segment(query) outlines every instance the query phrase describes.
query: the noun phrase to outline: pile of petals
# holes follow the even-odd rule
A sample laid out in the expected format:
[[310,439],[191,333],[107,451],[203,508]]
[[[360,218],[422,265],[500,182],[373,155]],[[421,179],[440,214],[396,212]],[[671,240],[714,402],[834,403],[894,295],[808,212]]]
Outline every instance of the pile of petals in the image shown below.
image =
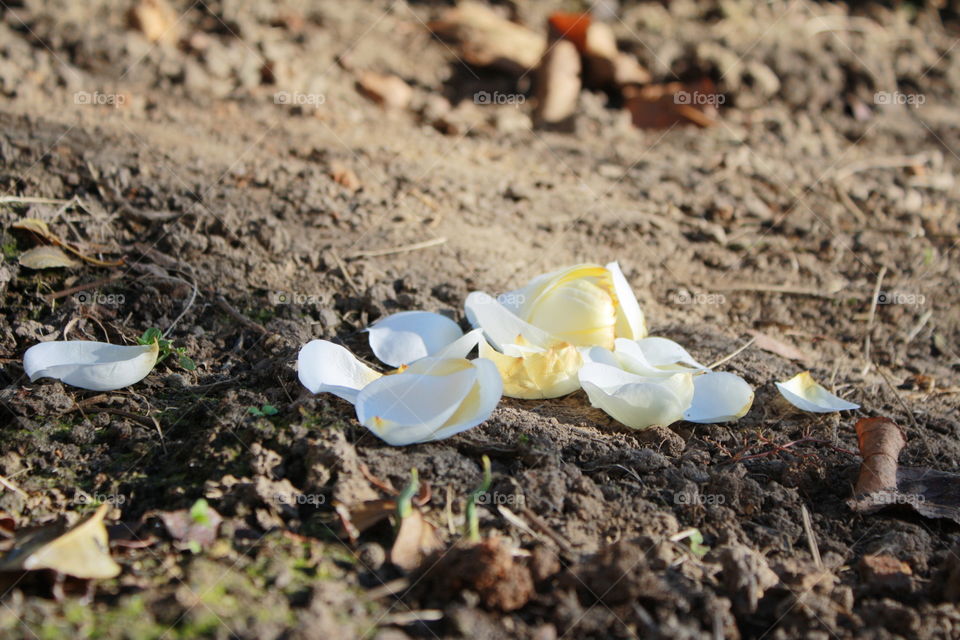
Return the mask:
[[[478,425],[489,417],[502,395],[524,399],[559,397],[583,388],[592,403],[628,427],[640,429],[684,420],[709,423],[736,420],[750,409],[755,395],[747,382],[732,373],[709,371],[678,344],[665,338],[648,337],[642,310],[617,263],[577,265],[539,276],[523,288],[494,297],[482,292],[471,292],[465,303],[466,316],[475,329],[463,336],[458,324],[442,315],[423,311],[403,312],[383,318],[368,329],[370,346],[377,358],[395,369],[383,375],[358,360],[346,348],[324,340],[311,341],[299,353],[298,368],[301,382],[314,393],[330,392],[354,404],[358,421],[393,446],[442,439]],[[476,345],[480,358],[465,359]]]
[[303,347],[298,356],[298,373],[300,381],[313,393],[330,392],[354,404],[358,421],[387,443],[393,445],[404,445],[446,438],[478,425],[487,419],[501,399],[503,386],[494,363],[482,358],[471,360],[465,358],[481,340],[479,330],[463,335],[456,323],[442,315],[414,310],[386,317],[368,330],[371,347],[377,358],[396,369],[383,375],[361,362],[344,347],[325,340],[313,340]]
[[637,299],[616,262],[603,266],[585,263],[539,276],[524,287],[495,298],[482,292],[471,293],[466,299],[466,314],[471,323],[483,331],[485,338],[480,344],[480,355],[494,361],[504,380],[504,395],[519,398],[553,398],[584,388],[592,404],[630,428],[642,429],[657,425],[665,426],[682,419],[694,422],[712,423],[735,420],[745,415],[753,404],[754,392],[742,378],[731,373],[713,372],[696,361],[682,346],[665,338],[647,337],[644,317]]

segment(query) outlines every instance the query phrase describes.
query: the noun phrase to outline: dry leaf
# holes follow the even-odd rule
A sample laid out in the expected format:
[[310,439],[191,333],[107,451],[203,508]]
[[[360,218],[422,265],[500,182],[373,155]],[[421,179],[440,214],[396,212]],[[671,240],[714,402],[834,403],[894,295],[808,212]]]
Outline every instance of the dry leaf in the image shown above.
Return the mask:
[[20,255],[19,260],[20,265],[28,268],[37,270],[41,269],[77,266],[78,263],[70,258],[63,250],[56,246],[39,246],[28,250]]
[[[119,266],[123,264],[123,260],[111,262],[103,261],[93,257],[85,255],[74,248],[51,231],[45,221],[34,218],[25,218],[11,225],[12,229],[22,230],[32,233],[42,240],[68,251],[86,262],[98,266]],[[63,251],[55,252],[51,248],[44,251],[37,251],[37,257],[28,255],[34,250],[27,251],[21,257],[20,261],[23,266],[36,269],[67,266],[75,266],[71,260],[68,264],[61,264],[65,259],[70,260],[66,256],[60,257]],[[32,266],[23,262],[24,256],[27,256],[28,262],[33,262],[40,266]],[[36,249],[45,249],[43,246]]]
[[408,105],[413,95],[413,90],[407,83],[397,76],[377,73],[370,71],[361,72],[357,82],[358,87],[363,94],[375,102],[387,108],[402,109]]
[[441,544],[435,533],[434,528],[417,509],[413,509],[408,516],[402,519],[395,541],[390,552],[390,561],[396,566],[408,571],[412,570],[419,566],[424,556],[434,550],[440,548]]
[[151,42],[175,43],[179,35],[177,14],[166,0],[143,0],[129,11],[129,19],[131,26],[139,30]]
[[855,489],[856,496],[871,494],[888,489],[897,490],[897,481],[898,455],[907,442],[901,430],[892,420],[881,417],[865,418],[858,421],[855,426],[859,445],[863,461]]
[[548,19],[548,26],[551,39],[562,39],[567,40],[574,44],[580,53],[586,53],[588,48],[588,35],[591,25],[591,17],[589,13],[554,12]]
[[213,544],[217,538],[219,526],[223,520],[222,516],[211,507],[207,506],[203,509],[203,514],[198,516],[194,509],[185,509],[167,512],[162,512],[158,514],[169,534],[175,540],[189,544],[194,543],[202,547],[207,547]]
[[576,46],[567,40],[558,40],[543,58],[537,71],[537,102],[534,114],[534,120],[538,127],[557,127],[568,128],[576,111],[581,87],[581,58]]
[[11,225],[12,229],[24,230],[35,234],[41,238],[53,242],[57,238],[50,230],[46,222],[42,220],[34,218],[25,218]]
[[763,350],[790,360],[794,360],[805,364],[809,364],[809,356],[792,345],[788,344],[761,332],[755,331],[749,331],[750,334],[755,337],[754,345]]
[[103,504],[93,513],[70,529],[63,523],[24,530],[17,532],[13,549],[0,562],[0,572],[43,570],[50,570],[82,579],[112,578],[120,574],[121,568],[110,556],[107,531],[103,521],[110,505]]
[[438,38],[454,43],[457,55],[469,64],[481,67],[491,66],[507,72],[519,75],[535,67],[546,49],[546,39],[541,35],[523,26],[510,21],[486,6],[475,2],[464,2],[446,11],[439,20],[431,21],[428,26]]
[[948,518],[960,524],[960,474],[924,468],[899,467],[897,460],[900,451],[906,443],[903,433],[893,421],[883,417],[860,419],[856,425],[859,446],[864,459],[855,489],[855,496],[847,503],[855,512],[872,513],[891,506],[907,506],[923,516],[930,518]]
[[717,112],[715,105],[722,100],[707,77],[696,83],[687,83],[675,82],[664,84],[650,84],[642,87],[626,86],[623,90],[626,107],[630,111],[634,126],[646,129],[666,129],[679,124],[694,124],[704,128],[714,125]]

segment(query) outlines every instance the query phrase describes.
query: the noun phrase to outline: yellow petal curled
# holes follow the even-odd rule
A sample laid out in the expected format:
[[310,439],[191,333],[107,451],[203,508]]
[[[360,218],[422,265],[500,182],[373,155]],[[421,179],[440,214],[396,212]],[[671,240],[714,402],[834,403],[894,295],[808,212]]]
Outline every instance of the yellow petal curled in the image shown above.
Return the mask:
[[521,358],[503,354],[492,348],[485,340],[481,340],[479,347],[479,357],[491,360],[496,366],[503,380],[503,395],[521,399],[538,399],[559,397],[571,393],[579,388],[578,371],[582,363],[582,357],[577,348],[569,344],[559,344],[542,351],[525,353]]

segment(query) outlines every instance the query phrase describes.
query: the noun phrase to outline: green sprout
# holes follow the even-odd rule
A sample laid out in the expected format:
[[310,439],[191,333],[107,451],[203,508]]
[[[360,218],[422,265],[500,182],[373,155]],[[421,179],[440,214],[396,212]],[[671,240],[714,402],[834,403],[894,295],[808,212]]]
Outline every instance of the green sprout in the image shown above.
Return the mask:
[[472,492],[469,496],[466,507],[466,535],[471,542],[480,542],[479,522],[477,510],[477,503],[480,498],[488,492],[492,482],[491,465],[488,455],[482,455],[483,475],[483,480],[480,486]]
[[210,526],[211,522],[208,503],[204,498],[199,498],[191,507],[189,513],[192,522],[205,526]]
[[671,538],[672,541],[677,542],[684,540],[688,541],[690,552],[700,560],[710,551],[709,547],[705,545],[703,536],[699,529],[692,527],[682,531]]
[[248,412],[255,417],[267,417],[276,415],[279,413],[278,409],[270,404],[268,403],[259,408],[255,406],[249,407]]
[[413,512],[412,499],[419,491],[420,485],[418,471],[416,468],[411,468],[411,480],[399,495],[397,499],[397,514],[401,521]]
[[179,364],[184,370],[193,371],[196,369],[196,364],[186,353],[186,347],[174,347],[171,341],[163,337],[162,332],[158,329],[153,327],[146,330],[142,336],[137,340],[140,345],[150,345],[156,342],[159,347],[159,356],[157,362],[161,362],[171,355],[176,355]]

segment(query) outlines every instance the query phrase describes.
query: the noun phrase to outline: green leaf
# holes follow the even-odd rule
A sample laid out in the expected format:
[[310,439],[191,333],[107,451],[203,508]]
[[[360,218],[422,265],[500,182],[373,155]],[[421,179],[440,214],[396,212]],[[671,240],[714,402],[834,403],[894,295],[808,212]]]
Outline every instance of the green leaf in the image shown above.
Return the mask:
[[480,542],[479,521],[476,504],[480,497],[489,491],[492,481],[491,464],[488,455],[482,455],[483,475],[483,479],[482,484],[469,495],[466,507],[466,517],[467,537],[472,542]]
[[206,526],[210,526],[209,506],[206,500],[200,497],[192,506],[190,510],[190,517],[193,522]]
[[277,408],[270,404],[264,404],[261,410],[262,415],[266,416],[270,416],[277,415],[279,412]]
[[192,371],[196,370],[196,365],[194,361],[189,357],[180,353],[179,358],[179,363],[182,368],[188,371]]
[[157,341],[160,341],[162,337],[162,332],[158,328],[152,327],[145,331],[138,341],[142,345],[149,345]]

